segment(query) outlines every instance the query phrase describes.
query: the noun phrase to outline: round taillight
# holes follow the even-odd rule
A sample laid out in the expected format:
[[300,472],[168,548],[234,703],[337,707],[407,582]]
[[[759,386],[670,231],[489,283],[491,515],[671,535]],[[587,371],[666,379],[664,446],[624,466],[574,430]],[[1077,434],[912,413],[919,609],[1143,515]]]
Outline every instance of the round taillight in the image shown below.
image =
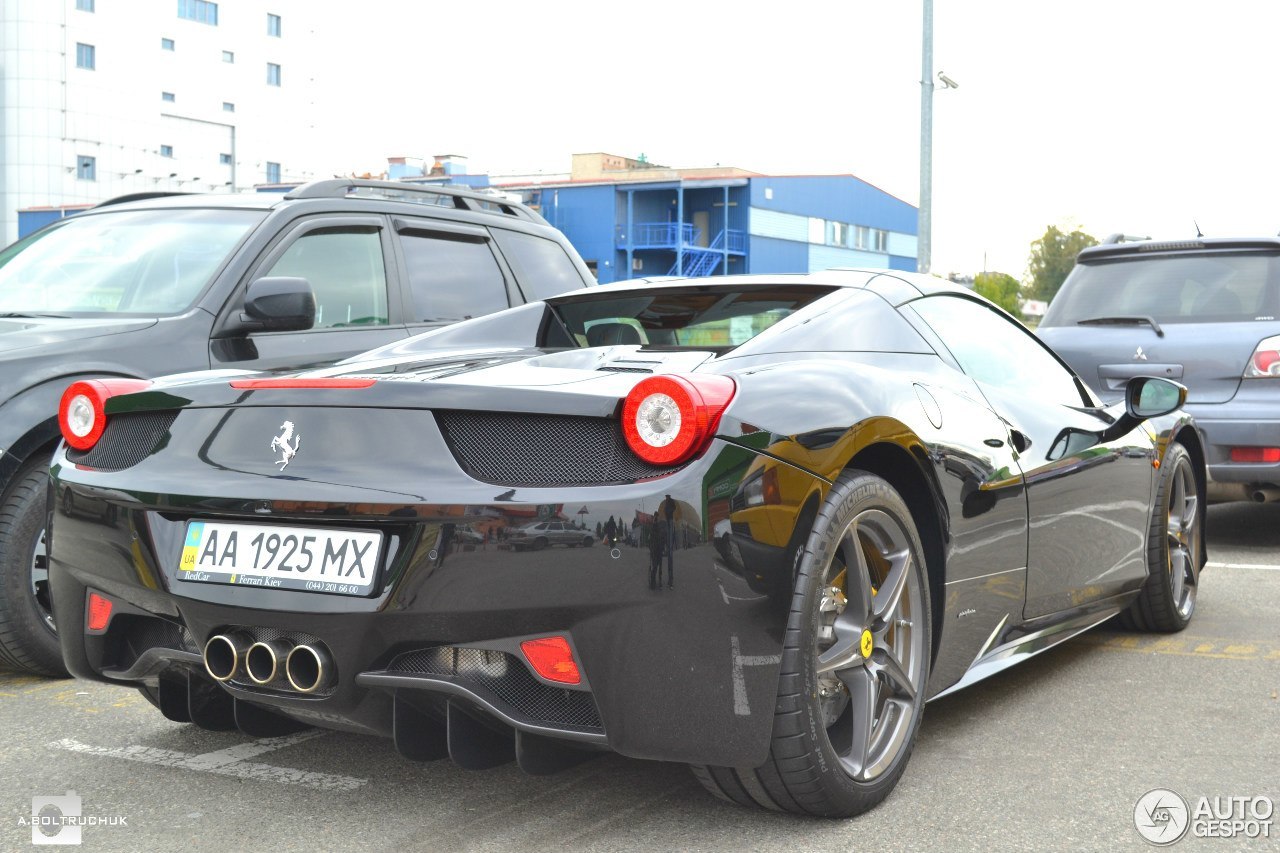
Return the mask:
[[77,450],[86,451],[92,448],[101,437],[106,425],[105,403],[112,396],[145,390],[152,384],[149,380],[126,379],[78,380],[68,387],[61,398],[59,409],[59,425],[61,433],[69,446]]
[[704,449],[715,430],[736,389],[735,381],[725,376],[708,374],[691,376],[663,375],[646,378],[636,385],[624,400],[622,419],[624,436],[630,449],[641,459],[655,465],[678,465]]

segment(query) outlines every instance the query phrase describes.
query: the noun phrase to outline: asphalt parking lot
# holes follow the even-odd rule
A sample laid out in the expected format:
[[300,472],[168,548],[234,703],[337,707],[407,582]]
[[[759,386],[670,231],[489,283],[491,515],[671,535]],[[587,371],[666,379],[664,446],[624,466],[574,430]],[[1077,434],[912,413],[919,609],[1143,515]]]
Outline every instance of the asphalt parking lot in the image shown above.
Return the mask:
[[[420,850],[853,850],[1149,850],[1134,828],[1134,804],[1148,790],[1165,787],[1187,798],[1280,796],[1280,505],[1216,506],[1209,511],[1210,563],[1203,576],[1196,619],[1184,634],[1160,637],[1099,628],[999,676],[930,705],[907,773],[887,803],[858,819],[834,822],[743,810],[707,796],[684,767],[605,756],[553,777],[529,778],[512,765],[483,773],[461,771],[446,761],[417,765],[399,758],[389,741],[314,731],[263,742],[168,722],[134,691],[77,681],[48,681],[0,671],[0,850],[28,850],[32,797],[79,796],[84,814],[105,823],[82,828],[83,848],[93,850]],[[1280,849],[1279,814],[1271,820],[1271,839],[1185,838],[1175,850]]]

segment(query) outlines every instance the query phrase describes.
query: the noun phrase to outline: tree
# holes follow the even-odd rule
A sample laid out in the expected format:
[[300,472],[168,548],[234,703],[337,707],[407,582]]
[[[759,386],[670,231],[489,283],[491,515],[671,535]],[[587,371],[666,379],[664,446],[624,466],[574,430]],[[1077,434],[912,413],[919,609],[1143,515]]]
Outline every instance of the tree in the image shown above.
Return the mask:
[[1017,279],[1010,275],[998,272],[984,272],[975,275],[973,288],[975,292],[1016,316],[1020,316],[1021,286]]
[[1029,264],[1031,295],[1038,300],[1051,301],[1074,265],[1077,254],[1083,249],[1098,243],[1095,238],[1078,229],[1066,234],[1055,226],[1049,226],[1042,237],[1032,243]]

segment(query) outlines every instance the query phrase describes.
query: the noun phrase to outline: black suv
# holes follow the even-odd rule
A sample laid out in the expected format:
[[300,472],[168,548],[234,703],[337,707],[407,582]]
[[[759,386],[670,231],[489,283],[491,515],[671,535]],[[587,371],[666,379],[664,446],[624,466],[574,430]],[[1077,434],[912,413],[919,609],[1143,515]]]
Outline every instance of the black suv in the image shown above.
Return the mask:
[[0,663],[47,675],[64,673],[48,597],[44,536],[48,460],[59,438],[57,411],[63,390],[75,379],[152,376],[207,369],[256,370],[323,365],[445,324],[595,284],[585,264],[562,235],[531,209],[500,197],[449,187],[338,179],[308,183],[286,194],[184,195],[120,198],[48,227],[0,251]]

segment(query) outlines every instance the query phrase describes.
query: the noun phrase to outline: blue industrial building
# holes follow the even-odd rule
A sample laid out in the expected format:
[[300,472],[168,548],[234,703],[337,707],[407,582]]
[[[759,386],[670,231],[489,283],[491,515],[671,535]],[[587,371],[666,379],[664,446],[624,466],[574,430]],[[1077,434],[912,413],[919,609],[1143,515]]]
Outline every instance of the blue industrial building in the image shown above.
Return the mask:
[[560,182],[506,183],[495,177],[494,189],[519,196],[565,233],[602,283],[646,276],[792,272],[808,272],[836,267],[864,267],[914,271],[917,265],[917,208],[851,175],[809,176],[765,176],[730,168],[675,170],[610,155],[574,155],[574,175],[589,174]]

